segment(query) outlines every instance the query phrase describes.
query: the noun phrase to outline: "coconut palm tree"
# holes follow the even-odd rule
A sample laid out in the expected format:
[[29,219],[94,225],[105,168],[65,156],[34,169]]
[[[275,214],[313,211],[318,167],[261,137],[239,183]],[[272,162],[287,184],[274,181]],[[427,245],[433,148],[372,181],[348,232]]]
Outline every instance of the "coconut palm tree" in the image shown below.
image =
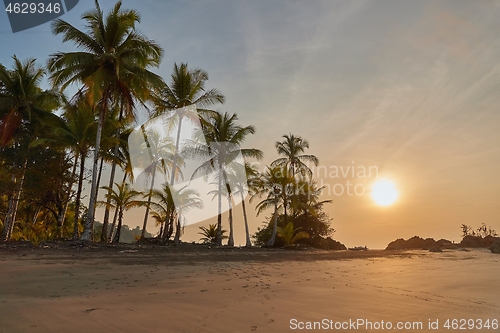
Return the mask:
[[[173,170],[177,169],[176,165],[179,153],[182,125],[184,119],[194,122],[201,121],[203,126],[207,117],[215,114],[215,111],[207,109],[211,106],[224,103],[225,98],[218,90],[214,88],[207,91],[205,85],[209,78],[206,71],[197,68],[189,69],[187,63],[182,63],[178,66],[175,62],[170,84],[160,91],[159,97],[156,101],[156,110],[155,117],[167,113],[173,113],[169,123],[166,128],[177,128],[175,144]],[[173,185],[177,175],[175,171],[171,175],[170,184]]]
[[[141,206],[143,202],[135,199],[142,195],[142,193],[131,189],[127,183],[124,182],[120,184],[116,183],[116,190],[114,189],[109,190],[110,189],[106,186],[102,188],[108,190],[107,196],[111,197],[110,203],[110,207],[116,209],[118,212],[118,223],[115,234],[113,238],[113,242],[119,242],[124,212],[132,208]],[[98,203],[102,206],[107,205],[107,201],[99,201]]]
[[182,215],[194,208],[203,208],[203,204],[202,200],[198,198],[198,194],[196,191],[185,186],[179,189],[172,188],[168,183],[164,183],[161,190],[152,190],[152,196],[156,201],[148,203],[153,207],[153,211],[158,215],[166,218],[163,230],[164,235],[162,237],[164,240],[168,240],[173,232],[173,223],[176,223],[175,228],[176,228],[175,233],[174,243],[179,243],[182,227],[181,223]]
[[174,239],[174,244],[178,244],[180,242],[180,238],[182,230],[181,222],[184,214],[194,208],[203,209],[203,201],[199,198],[199,194],[193,189],[188,188],[188,186],[185,186],[177,190],[170,191],[173,195],[176,206],[176,213],[177,217],[176,232]]
[[273,225],[272,234],[266,245],[270,247],[274,246],[277,232],[277,222],[279,213],[283,211],[289,197],[290,188],[294,182],[294,178],[290,176],[284,168],[279,166],[269,167],[267,169],[260,178],[260,188],[253,195],[251,201],[256,197],[266,196],[266,198],[257,204],[257,216],[265,210],[272,207],[274,208],[273,219]]
[[205,130],[206,144],[200,143],[190,151],[192,155],[202,158],[203,162],[194,172],[192,178],[197,175],[201,174],[207,177],[212,173],[216,173],[216,179],[218,183],[218,209],[217,234],[216,245],[222,245],[222,239],[221,235],[222,225],[222,197],[223,189],[227,184],[227,178],[226,169],[231,168],[231,164],[238,163],[237,159],[240,155],[244,158],[262,158],[262,152],[257,149],[240,149],[240,146],[244,141],[248,135],[256,133],[254,126],[242,126],[235,124],[238,119],[236,114],[230,114],[226,113],[222,114],[218,113],[210,117]]
[[[279,154],[285,157],[279,158],[272,162],[271,166],[277,166],[284,167],[289,172],[292,177],[307,175],[308,179],[312,177],[312,172],[305,162],[311,162],[316,166],[318,165],[319,161],[317,157],[313,155],[302,154],[309,146],[309,142],[299,136],[291,134],[283,136],[284,140],[280,142],[276,142],[275,146]],[[287,216],[288,200],[285,200],[284,212],[285,226],[287,223]],[[295,192],[295,190],[291,192]]]
[[[215,241],[217,233],[217,225],[215,224],[209,224],[209,226],[208,227],[202,226],[198,228],[202,231],[197,234],[203,236],[199,239],[204,243],[215,244]],[[221,234],[222,232],[222,237],[223,239],[227,239],[228,237],[224,235],[227,231],[222,229]]]
[[136,23],[140,22],[140,17],[137,11],[121,9],[122,2],[118,1],[108,15],[104,16],[97,0],[94,9],[83,14],[82,18],[86,23],[86,31],[79,30],[67,22],[59,19],[54,20],[52,24],[52,32],[56,35],[63,34],[63,42],[72,41],[82,51],[72,52],[59,52],[51,55],[48,62],[48,67],[52,73],[51,78],[53,86],[63,89],[74,83],[80,83],[84,86],[79,90],[86,95],[90,104],[98,111],[98,127],[95,144],[91,192],[88,213],[85,223],[85,229],[81,239],[92,240],[92,236],[97,189],[97,167],[99,159],[99,151],[105,116],[110,104],[117,101],[121,104],[126,115],[132,115],[137,102],[144,104],[151,96],[151,92],[163,86],[164,82],[159,76],[149,71],[150,67],[159,65],[163,52],[162,48],[154,42],[144,37],[140,32],[136,31]]
[[[45,91],[40,88],[41,81],[45,74],[45,69],[36,65],[36,59],[28,59],[22,62],[14,55],[14,68],[10,71],[0,64],[0,145],[5,146],[18,134],[19,139],[24,138],[20,144],[23,151],[21,161],[15,168],[20,171],[13,173],[12,178],[17,185],[9,199],[8,211],[4,223],[3,240],[9,239],[13,229],[23,186],[28,160],[28,145],[33,139],[42,122],[50,121],[58,117],[49,112],[59,105],[59,94],[52,91]],[[23,135],[20,131],[24,130]]]
[[[52,134],[50,138],[42,138],[35,141],[33,145],[47,143],[60,146],[68,147],[73,151],[74,159],[74,170],[79,162],[78,183],[76,194],[75,205],[74,227],[73,236],[75,239],[79,237],[79,213],[81,202],[81,198],[85,168],[85,161],[91,148],[94,143],[97,126],[95,122],[95,116],[92,107],[89,106],[85,99],[80,98],[72,102],[66,102],[61,120],[63,120],[52,126]],[[60,223],[64,221],[63,217]],[[67,194],[69,199],[70,193]]]
[[[150,184],[148,194],[148,198],[141,236],[142,239],[145,236],[151,200],[157,171],[161,172],[167,177],[168,167],[169,166],[174,164],[174,144],[170,137],[161,137],[157,131],[151,129],[146,131],[143,126],[141,128],[144,140],[144,142],[135,156],[137,165],[142,168],[144,173],[147,177],[146,181],[150,181]],[[185,165],[184,164],[183,160],[178,160],[175,166],[177,167]],[[172,174],[173,170],[169,170]]]
[[287,135],[283,135],[284,140],[280,142],[276,142],[275,145],[279,155],[285,156],[280,158],[279,158],[272,162],[271,166],[285,166],[292,176],[295,177],[297,173],[311,177],[312,176],[312,172],[305,162],[312,162],[316,167],[319,162],[316,156],[312,155],[302,154],[305,150],[309,148],[309,142],[299,136],[296,136],[291,133]]

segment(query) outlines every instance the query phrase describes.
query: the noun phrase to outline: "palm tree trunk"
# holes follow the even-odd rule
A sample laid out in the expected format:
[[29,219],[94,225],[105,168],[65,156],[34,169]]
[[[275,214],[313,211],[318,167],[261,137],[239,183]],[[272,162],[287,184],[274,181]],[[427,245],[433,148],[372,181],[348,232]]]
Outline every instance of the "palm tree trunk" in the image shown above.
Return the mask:
[[[13,193],[9,196],[8,205],[8,210],[5,218],[4,227],[2,235],[2,241],[6,241],[9,237],[10,228],[10,224],[13,208],[14,198],[17,192],[13,191]],[[16,178],[13,175],[12,178]]]
[[73,234],[73,238],[75,239],[79,238],[79,215],[81,196],[83,185],[83,180],[85,168],[85,155],[87,154],[83,153],[80,156],[81,160],[80,161],[80,168],[78,186],[75,207],[74,227]]
[[[113,219],[113,221],[110,233],[109,234],[109,242],[113,242],[114,238],[114,232],[115,232],[118,213],[118,207],[116,207]],[[123,183],[126,181],[127,173],[126,169],[124,175],[122,182]],[[107,240],[108,242],[108,239]]]
[[[105,207],[105,210],[103,223],[103,227],[101,235],[101,242],[108,242],[108,234],[109,216],[110,212],[109,207],[111,200],[109,196],[114,183],[117,162],[113,161],[112,166],[109,183],[108,186],[109,186],[107,203]],[[119,122],[121,125],[123,114],[123,103],[120,104]],[[117,143],[114,147],[114,157],[117,158],[119,150],[119,146]],[[118,128],[115,136],[119,137],[120,131]]]
[[228,222],[229,220],[229,226],[230,232],[228,240],[228,246],[234,246],[234,239],[233,220],[233,211],[231,199],[231,195],[229,193],[228,196],[229,214]]
[[181,225],[181,216],[179,215],[177,219],[176,226],[176,228],[174,240],[174,244],[178,244],[180,243]]
[[251,243],[249,230],[247,217],[245,199],[242,192],[240,192],[242,203],[242,207],[244,220],[246,237],[246,247],[252,247],[252,243]]
[[141,239],[144,239],[145,237],[146,230],[149,212],[150,211],[150,207],[152,195],[152,191],[154,186],[155,177],[156,169],[156,164],[155,164],[152,172],[152,176],[149,194],[148,196],[148,200],[147,204],[146,209],[141,235]]
[[273,228],[272,235],[268,242],[266,244],[267,247],[273,247],[275,242],[277,232],[277,228],[278,210],[278,202],[279,201],[275,200],[274,219],[273,224]]
[[223,166],[219,165],[218,174],[219,172],[218,183],[218,211],[217,226],[217,230],[215,242],[217,246],[221,246],[222,244],[222,192],[221,194],[222,188],[222,167]]
[[84,240],[91,241],[93,238],[93,230],[95,213],[95,209],[97,198],[96,196],[97,192],[97,171],[99,159],[99,152],[106,110],[106,101],[107,99],[106,94],[103,94],[102,108],[99,115],[98,124],[95,147],[94,152],[94,156],[92,176],[91,196],[90,198],[87,216],[85,221],[85,225],[84,232],[81,238]]
[[[100,184],[102,173],[104,158],[105,157],[101,157],[99,169],[97,180],[97,184],[96,188],[95,197],[98,198],[99,188],[100,188]],[[94,209],[94,213],[95,215],[96,206]]]
[[[114,162],[113,161],[111,172],[109,183],[108,187],[109,186],[107,202],[104,215],[103,228],[103,230],[101,236],[101,242],[107,242],[108,240],[108,231],[109,219],[110,211],[109,206],[111,202],[111,200],[110,196],[112,187],[113,187],[116,170],[116,165],[118,165]],[[117,147],[119,146],[115,146],[115,153],[117,153]]]
[[73,180],[76,174],[76,172],[78,164],[79,153],[77,151],[75,154],[75,159],[72,171],[71,177],[71,181],[69,185],[69,189],[65,201],[63,208],[57,218],[57,224],[60,232],[59,237],[63,239],[64,231],[64,223],[68,208],[72,190],[74,182]]
[[122,224],[123,216],[123,209],[122,207],[118,207],[119,214],[118,219],[118,223],[115,236],[113,240],[113,243],[118,243],[120,240]]
[[9,240],[12,234],[16,218],[18,207],[23,187],[26,171],[28,161],[28,157],[26,157],[23,163],[21,175],[18,188],[13,197],[12,206],[12,210],[10,214],[8,213],[6,221],[4,226],[4,230],[2,240]]

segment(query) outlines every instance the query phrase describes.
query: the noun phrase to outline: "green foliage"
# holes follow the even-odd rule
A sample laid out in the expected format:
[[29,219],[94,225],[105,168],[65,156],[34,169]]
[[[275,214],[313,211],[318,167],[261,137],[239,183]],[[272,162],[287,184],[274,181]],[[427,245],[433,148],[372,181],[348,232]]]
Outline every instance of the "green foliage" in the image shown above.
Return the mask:
[[[217,224],[209,224],[208,228],[204,226],[198,228],[202,231],[197,234],[204,236],[199,239],[204,243],[210,244],[214,244],[216,243],[217,231]],[[221,231],[222,237],[222,239],[227,239],[228,237],[224,235],[227,231],[228,230],[223,230]]]
[[285,245],[290,245],[295,243],[300,240],[310,238],[310,234],[304,231],[300,231],[301,228],[294,228],[294,226],[293,222],[289,222],[283,227],[277,227],[277,232],[278,236],[282,239]]

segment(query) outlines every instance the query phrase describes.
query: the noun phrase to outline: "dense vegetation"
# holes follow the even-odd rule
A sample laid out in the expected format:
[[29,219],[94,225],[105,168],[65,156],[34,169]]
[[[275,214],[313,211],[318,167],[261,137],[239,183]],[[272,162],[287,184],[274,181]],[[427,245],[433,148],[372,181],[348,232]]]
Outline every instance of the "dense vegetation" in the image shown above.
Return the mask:
[[[328,201],[320,200],[322,190],[314,181],[307,163],[318,164],[317,156],[304,154],[310,144],[301,137],[289,134],[275,144],[279,158],[261,172],[249,163],[261,159],[262,151],[252,148],[237,149],[245,159],[246,184],[237,183],[236,190],[228,185],[237,174],[225,164],[235,153],[221,143],[229,143],[239,148],[248,136],[256,133],[252,125],[239,125],[237,115],[213,111],[212,107],[224,103],[225,97],[219,90],[206,88],[208,72],[183,64],[175,64],[169,83],[152,71],[160,65],[165,50],[135,29],[141,18],[136,10],[123,9],[120,1],[105,15],[96,0],[95,8],[81,15],[86,27],[83,31],[60,19],[53,21],[52,32],[74,46],[74,52],[54,52],[43,66],[34,59],[20,60],[14,55],[12,67],[0,64],[0,227],[2,240],[29,240],[35,243],[56,239],[80,239],[88,241],[116,242],[125,241],[122,233],[124,216],[133,207],[146,207],[140,238],[151,236],[146,229],[151,217],[161,229],[156,238],[161,242],[181,242],[183,214],[189,210],[202,208],[196,192],[183,188],[174,191],[172,186],[182,177],[178,170],[186,156],[195,155],[203,161],[194,172],[217,171],[218,190],[214,193],[220,208],[222,200],[233,201],[236,195],[241,196],[246,234],[246,246],[252,246],[244,195],[247,189],[253,200],[257,200],[257,214],[269,210],[273,213],[254,237],[256,244],[269,246],[286,245],[301,241],[312,243],[332,233],[329,216],[321,209]],[[155,133],[143,132],[150,152],[153,145],[164,154],[161,158],[154,156],[142,166],[148,175],[149,189],[142,192],[132,189],[133,175],[128,140],[136,121],[138,108],[146,110],[151,118],[167,114],[177,125],[177,139],[172,142],[155,141]],[[227,238],[227,245],[234,245],[232,207],[228,211],[229,231],[227,237],[222,229],[223,212],[219,209],[217,224],[204,228],[203,241],[220,245]],[[206,146],[186,147],[179,144],[182,120],[200,119]],[[158,190],[153,186],[160,172],[169,180]],[[105,210],[103,223],[95,222],[95,210],[99,205]],[[102,170],[105,165],[110,166],[110,179],[103,179]],[[52,89],[42,90],[42,81],[49,80]],[[90,183],[90,195],[83,196],[85,183]],[[70,86],[77,87],[76,93],[67,97]],[[99,191],[104,191],[105,201],[97,201]],[[123,177],[116,180],[120,170]],[[92,161],[90,171],[86,165]]]

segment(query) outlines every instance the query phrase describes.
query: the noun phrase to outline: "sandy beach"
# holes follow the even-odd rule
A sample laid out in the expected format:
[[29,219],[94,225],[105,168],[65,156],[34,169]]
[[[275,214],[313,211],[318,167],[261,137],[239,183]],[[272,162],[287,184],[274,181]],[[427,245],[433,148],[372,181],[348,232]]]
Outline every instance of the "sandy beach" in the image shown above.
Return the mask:
[[[358,331],[387,330],[388,323],[394,327],[400,322],[413,325],[409,331],[428,331],[429,321],[439,324],[439,331],[450,331],[443,327],[448,320],[500,320],[500,256],[485,250],[430,252],[425,251],[393,252],[384,251],[340,252],[264,250],[220,250],[197,247],[189,250],[131,248],[93,249],[1,249],[0,254],[0,333],[37,332],[280,332],[298,331],[320,321],[322,327],[316,330],[351,331],[345,324],[356,321]],[[487,331],[496,332],[500,330],[491,328]],[[485,331],[474,327],[471,331]]]

